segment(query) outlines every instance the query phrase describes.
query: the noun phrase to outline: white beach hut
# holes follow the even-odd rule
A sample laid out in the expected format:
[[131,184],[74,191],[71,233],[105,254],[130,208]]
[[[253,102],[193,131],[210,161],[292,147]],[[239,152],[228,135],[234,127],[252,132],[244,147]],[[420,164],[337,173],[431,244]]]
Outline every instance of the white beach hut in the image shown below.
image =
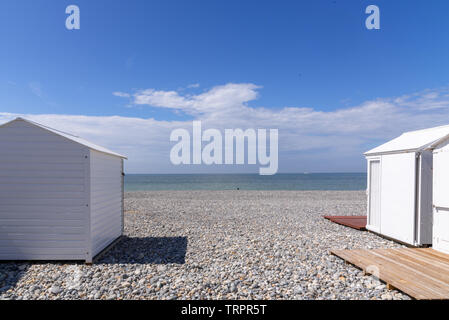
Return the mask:
[[[407,244],[418,246],[432,244],[432,231],[433,225],[432,221],[433,149],[449,137],[449,125],[422,130],[408,132],[388,142],[365,153],[367,161],[367,194],[368,198],[367,215],[367,229],[385,236]],[[438,193],[445,191],[438,186]]]
[[123,161],[125,157],[77,137],[21,118],[18,118],[0,126],[0,144],[1,148],[0,161],[0,260],[82,260],[92,262],[93,257],[123,234]]

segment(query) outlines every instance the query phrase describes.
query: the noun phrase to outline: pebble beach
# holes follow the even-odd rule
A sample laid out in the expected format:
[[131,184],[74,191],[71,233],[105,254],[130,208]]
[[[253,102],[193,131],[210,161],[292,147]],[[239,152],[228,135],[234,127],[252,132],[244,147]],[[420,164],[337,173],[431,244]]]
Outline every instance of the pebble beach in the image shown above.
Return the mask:
[[395,290],[388,290],[384,284],[329,253],[330,249],[377,248],[402,247],[397,243],[387,240],[369,232],[358,231],[332,223],[321,216],[326,215],[364,215],[366,210],[366,196],[364,191],[138,191],[125,193],[125,235],[116,245],[96,259],[91,266],[80,262],[0,262],[0,299],[380,299],[411,299],[406,295]]

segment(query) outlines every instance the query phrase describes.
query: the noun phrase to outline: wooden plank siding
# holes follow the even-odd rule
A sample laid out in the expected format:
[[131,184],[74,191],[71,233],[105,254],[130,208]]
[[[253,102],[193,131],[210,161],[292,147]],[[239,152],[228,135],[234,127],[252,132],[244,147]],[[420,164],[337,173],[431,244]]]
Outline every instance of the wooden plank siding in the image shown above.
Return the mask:
[[381,280],[416,299],[449,299],[449,255],[437,251],[431,248],[394,248],[392,249],[377,249],[367,250],[363,249],[347,250],[332,250],[331,253],[339,257],[361,269],[368,274],[374,274]]
[[86,160],[83,155],[87,149],[83,146],[23,121],[15,121],[1,128],[0,133],[0,146],[2,150],[0,157],[0,260],[19,260],[70,259],[84,260],[86,256],[86,225],[87,219],[86,212],[84,176],[84,168]]
[[94,256],[100,252],[122,234],[122,163],[122,159],[106,154],[97,151],[91,150],[90,155],[90,162],[91,166],[90,177],[91,181],[90,190],[91,230],[92,252]]

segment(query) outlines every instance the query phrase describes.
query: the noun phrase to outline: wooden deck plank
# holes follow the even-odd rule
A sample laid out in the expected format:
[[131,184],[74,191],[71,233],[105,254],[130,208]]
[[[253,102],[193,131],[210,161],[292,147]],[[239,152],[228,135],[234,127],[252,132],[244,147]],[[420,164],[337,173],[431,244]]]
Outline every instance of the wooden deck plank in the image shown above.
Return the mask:
[[425,299],[429,297],[436,299],[440,299],[440,296],[435,296],[435,292],[432,291],[425,287],[420,284],[414,284],[409,281],[402,276],[402,274],[397,272],[397,270],[388,267],[389,262],[381,258],[372,255],[364,253],[364,255],[358,255],[364,258],[358,259],[358,261],[354,260],[356,265],[363,268],[367,273],[372,274],[376,267],[377,269],[377,274],[375,274],[378,278],[391,285],[399,289],[409,295],[414,297],[418,299]]
[[447,262],[438,258],[433,257],[426,254],[421,253],[413,249],[401,250],[394,249],[400,256],[407,255],[413,261],[417,260],[421,265],[425,266],[426,269],[429,268],[449,278],[449,261]]
[[400,261],[412,267],[421,272],[428,274],[434,278],[445,282],[449,274],[446,270],[443,265],[441,265],[437,262],[433,262],[426,257],[421,255],[416,255],[412,252],[404,250],[396,251],[391,254],[396,258],[401,260]]
[[420,288],[425,288],[429,291],[433,292],[436,296],[434,297],[439,297],[442,299],[449,296],[449,283],[445,283],[444,278],[442,280],[433,276],[430,270],[425,268],[423,265],[419,266],[420,262],[408,260],[401,257],[396,252],[389,250],[384,250],[379,252],[373,251],[374,254],[379,256],[391,263],[394,266],[389,268],[397,268],[397,270],[401,276],[404,270],[408,272],[407,276],[413,276],[414,280],[413,282],[416,287],[419,283]]
[[417,283],[415,274],[415,281],[411,282],[403,277],[404,272],[398,272],[395,268],[391,268],[391,261],[385,259],[374,255],[368,250],[349,250],[354,252],[344,255],[348,259],[352,259],[354,264],[365,269],[371,265],[375,266],[379,271],[379,275],[380,279],[394,286],[408,294],[418,299],[428,299],[430,298],[437,299],[445,298],[433,289],[427,287],[427,284]]
[[382,262],[379,272],[379,278],[400,290],[418,299],[442,299],[444,298],[438,290],[435,290],[434,285],[436,285],[432,279],[426,279],[426,281],[421,281],[422,274],[414,272],[412,268],[406,268],[397,261],[377,252],[370,251],[368,254],[373,255],[372,259],[378,262]]
[[[387,283],[392,285],[410,295],[416,296],[419,299],[424,299],[429,296],[433,299],[439,299],[443,298],[440,293],[431,286],[429,287],[427,283],[423,283],[420,279],[421,274],[415,272],[410,268],[406,268],[397,261],[391,259],[387,256],[380,254],[374,250],[367,251],[362,254],[369,256],[371,263],[379,268],[379,272],[378,277]],[[426,279],[433,285],[435,285],[432,279]]]
[[361,230],[366,230],[367,218],[367,216],[324,216],[324,218],[329,220],[332,222],[342,225],[350,227],[354,229]]
[[399,248],[391,249],[377,249],[367,250],[363,249],[345,250],[332,250],[331,253],[360,268],[365,272],[369,274],[375,273],[381,280],[403,292],[417,299],[449,299],[449,268],[446,266],[449,261],[449,255],[441,253],[429,248],[423,249]]
[[422,254],[428,256],[438,259],[438,261],[442,262],[449,263],[449,255],[438,251],[431,248],[417,248],[416,250]]

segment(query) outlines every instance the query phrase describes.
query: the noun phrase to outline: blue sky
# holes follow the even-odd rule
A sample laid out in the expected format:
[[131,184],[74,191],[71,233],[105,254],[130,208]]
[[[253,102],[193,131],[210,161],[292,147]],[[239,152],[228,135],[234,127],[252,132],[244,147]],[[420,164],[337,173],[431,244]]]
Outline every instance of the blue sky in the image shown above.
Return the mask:
[[[325,171],[365,171],[365,164],[360,153],[405,131],[449,123],[448,100],[449,70],[448,1],[251,1],[166,1],[44,1],[4,1],[0,4],[0,103],[3,123],[16,115],[34,117],[49,124],[62,125],[109,147],[130,153],[129,170],[133,172],[172,172],[252,170],[254,168],[174,168],[169,162],[169,129],[189,126],[188,121],[197,118],[217,127],[251,127],[264,125],[268,128],[279,128],[280,172]],[[215,93],[224,89],[218,96],[233,113],[220,116],[201,107],[193,113],[189,101]],[[78,5],[81,12],[81,30],[65,29],[65,7],[70,4]],[[381,30],[367,30],[365,8],[373,3],[380,8]],[[114,128],[123,127],[121,144],[112,134],[93,133],[91,126],[103,127],[103,133],[112,131],[109,116],[115,116]],[[158,150],[156,155],[133,143],[137,136],[144,134],[145,148]],[[149,132],[136,129],[141,120],[148,120]],[[251,116],[242,111],[246,106],[254,110]],[[131,141],[122,137],[135,130]],[[237,85],[230,94],[226,85]],[[273,121],[264,121],[268,115]]]

